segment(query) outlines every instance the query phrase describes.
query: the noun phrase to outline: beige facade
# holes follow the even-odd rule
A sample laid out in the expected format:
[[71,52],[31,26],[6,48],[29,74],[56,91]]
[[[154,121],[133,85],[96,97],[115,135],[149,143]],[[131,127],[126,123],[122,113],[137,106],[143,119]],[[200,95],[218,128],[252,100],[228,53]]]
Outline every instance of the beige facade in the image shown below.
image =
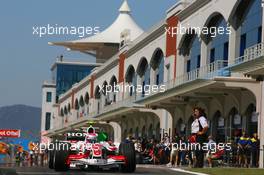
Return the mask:
[[[252,4],[241,0],[220,0],[216,1],[206,0],[198,0],[194,1],[181,1],[167,11],[167,18],[151,28],[133,41],[125,43],[114,56],[107,59],[102,66],[95,69],[92,73],[61,96],[54,108],[59,113],[55,117],[53,126],[46,136],[54,137],[71,129],[86,126],[88,121],[104,122],[101,126],[111,133],[114,141],[118,142],[130,135],[137,137],[154,137],[159,140],[165,132],[172,136],[176,134],[190,134],[190,125],[192,121],[192,108],[197,105],[205,109],[210,125],[210,134],[225,142],[236,136],[237,132],[245,131],[250,135],[257,132],[261,141],[260,167],[263,167],[264,127],[264,87],[263,83],[264,67],[264,57],[263,31],[261,42],[252,43],[245,47],[241,56],[241,44],[244,31],[243,20],[238,11],[249,10],[259,5],[261,1],[257,0]],[[204,35],[191,36],[184,34],[179,34],[174,38],[166,33],[166,27],[170,26],[170,20],[175,18],[177,27],[183,26],[187,28],[192,27],[212,27],[217,25],[213,21],[221,20],[226,27],[230,27],[231,33],[226,40],[228,44],[227,59],[221,58],[212,58],[212,50],[218,47],[212,48],[215,39]],[[165,85],[165,92],[146,95],[141,92],[131,93],[122,91],[105,94],[100,91],[100,86],[116,84],[122,87],[126,85]],[[196,38],[191,38],[196,36],[199,43],[199,50],[200,64],[194,69],[188,70],[188,61],[192,60],[193,48],[190,44]],[[171,48],[169,41],[175,40],[175,54],[169,54]],[[122,65],[122,54],[126,55]]]

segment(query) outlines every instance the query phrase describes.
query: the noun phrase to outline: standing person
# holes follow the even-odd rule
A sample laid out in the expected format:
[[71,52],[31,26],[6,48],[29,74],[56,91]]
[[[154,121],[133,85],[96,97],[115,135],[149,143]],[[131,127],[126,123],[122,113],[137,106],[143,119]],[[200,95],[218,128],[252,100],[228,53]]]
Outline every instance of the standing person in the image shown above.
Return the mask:
[[214,156],[213,153],[216,153],[216,145],[215,147],[216,142],[214,141],[212,136],[209,136],[208,139],[209,140],[208,143],[208,151],[206,156],[208,161],[209,167],[212,168],[213,164],[212,159],[213,161]]
[[164,138],[164,147],[165,145],[164,149],[166,158],[165,163],[171,162],[170,161],[170,156],[171,148],[170,150],[171,144],[171,140],[167,132],[166,134],[165,132],[164,136],[163,140]]
[[176,167],[178,166],[179,158],[179,149],[180,139],[178,135],[176,133],[176,135],[172,142],[171,147],[170,158],[170,162],[166,165],[169,167]]
[[242,136],[239,138],[238,143],[238,148],[239,162],[239,166],[244,167],[248,167],[248,156],[250,152],[249,148],[250,142],[248,137],[245,131],[243,131]]
[[193,134],[196,138],[196,142],[198,145],[194,148],[196,148],[195,153],[196,159],[196,163],[195,167],[202,168],[204,164],[204,153],[202,149],[203,146],[206,142],[207,138],[206,134],[208,129],[208,123],[206,118],[205,115],[204,109],[203,109],[199,107],[195,107],[193,110],[193,114],[194,120],[192,124],[192,136]]
[[254,133],[252,138],[250,140],[251,157],[252,162],[251,166],[255,168],[258,167],[258,159],[260,147],[260,142],[258,138],[257,133]]

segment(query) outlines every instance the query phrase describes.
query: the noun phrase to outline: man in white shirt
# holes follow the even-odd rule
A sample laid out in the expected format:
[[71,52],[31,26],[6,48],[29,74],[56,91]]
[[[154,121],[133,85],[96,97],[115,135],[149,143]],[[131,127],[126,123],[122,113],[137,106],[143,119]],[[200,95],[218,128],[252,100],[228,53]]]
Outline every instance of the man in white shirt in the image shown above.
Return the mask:
[[195,167],[201,168],[203,167],[204,159],[204,153],[202,149],[203,144],[206,143],[206,139],[207,139],[206,133],[208,129],[208,123],[206,117],[205,119],[205,114],[203,109],[199,107],[195,107],[193,110],[194,122],[193,120],[192,127],[192,135],[195,135],[196,137],[196,143],[199,143],[200,145],[200,149],[197,148],[195,151],[196,159],[197,160],[196,163]]

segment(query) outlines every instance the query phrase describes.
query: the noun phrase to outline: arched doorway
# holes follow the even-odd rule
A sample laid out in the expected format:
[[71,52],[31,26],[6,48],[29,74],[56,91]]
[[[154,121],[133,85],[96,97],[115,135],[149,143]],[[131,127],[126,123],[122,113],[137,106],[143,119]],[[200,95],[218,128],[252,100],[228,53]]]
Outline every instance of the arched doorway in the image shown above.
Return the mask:
[[146,129],[145,124],[142,128],[141,134],[142,138],[146,138]]
[[113,76],[110,81],[111,93],[110,97],[110,101],[108,102],[113,103],[117,102],[116,101],[116,95],[117,91],[116,93],[117,89],[116,87],[117,83],[117,80],[115,76]]
[[212,134],[215,139],[217,143],[224,143],[225,141],[225,135],[226,137],[225,128],[225,120],[220,111],[218,111],[214,114],[213,118],[212,127]]
[[97,108],[97,111],[96,111],[98,115],[100,113],[101,107],[101,95],[99,86],[97,86],[95,90],[95,96]]
[[[207,44],[208,56],[207,60],[208,60],[210,64],[216,62],[217,60],[217,64],[221,67],[223,67],[227,66],[227,62],[229,53],[229,34],[226,32],[219,34],[211,32],[207,35],[203,35],[202,33],[201,37],[206,44]],[[211,31],[211,28],[227,28],[228,25],[225,19],[221,13],[217,12],[216,12],[212,14],[211,14],[207,20],[205,24],[205,27],[209,28]],[[212,68],[208,71],[215,71],[215,68]]]
[[233,9],[229,18],[229,24],[233,26],[233,28],[237,31],[240,36],[239,41],[240,39],[240,47],[237,48],[240,56],[243,56],[244,54],[245,49],[258,43],[261,43],[262,39],[262,10],[263,12],[262,4],[262,0],[237,0],[236,4]]
[[163,83],[164,75],[164,55],[161,49],[159,48],[157,49],[156,49],[154,53],[150,62],[150,65],[153,71],[153,73],[152,77],[154,77],[154,83],[152,84],[159,85],[162,83]]
[[133,128],[130,128],[129,132],[129,136],[133,136],[131,137],[135,136],[133,134]]
[[180,135],[184,135],[186,132],[186,126],[181,118],[180,118],[177,123],[176,129],[176,133]]
[[184,69],[187,74],[187,80],[192,80],[193,78],[197,78],[194,76],[199,76],[198,74],[196,75],[191,74],[190,72],[200,68],[201,64],[201,41],[197,35],[196,35],[194,30],[188,29],[180,42],[179,47],[179,54],[185,57],[185,64]]
[[187,136],[191,134],[191,132],[192,124],[194,120],[192,116],[191,116],[188,121],[187,125],[186,134]]
[[242,132],[242,118],[240,114],[239,114],[237,109],[235,107],[230,110],[229,114],[228,127],[229,125],[227,132],[229,133],[225,134],[229,136],[229,138],[235,138],[236,140],[236,138],[241,136]]
[[161,140],[161,133],[160,124],[159,122],[156,126],[156,138],[157,140]]
[[252,133],[257,133],[258,131],[258,113],[256,113],[256,106],[254,104],[250,104],[247,109],[245,114],[246,116],[246,121],[247,119],[246,126],[246,131],[249,136],[251,136],[254,134]]
[[135,134],[135,138],[138,139],[139,137],[139,127],[136,127]]
[[153,125],[151,123],[148,129],[148,138],[153,138]]
[[88,116],[89,114],[89,96],[88,92],[86,92],[84,101],[85,101],[86,108],[87,114]]
[[129,96],[133,96],[136,93],[135,88],[137,83],[136,80],[136,76],[134,67],[131,65],[130,65],[127,70],[125,78],[127,84],[128,82],[129,86],[129,89],[127,89],[125,90],[129,92]]
[[142,90],[141,97],[145,97],[146,93],[146,86],[150,84],[150,69],[147,59],[143,57],[140,61],[137,69],[138,81],[139,81],[138,83],[142,86]]
[[83,117],[85,112],[84,109],[85,102],[84,101],[83,96],[81,96],[79,100],[80,109],[79,113],[80,117]]

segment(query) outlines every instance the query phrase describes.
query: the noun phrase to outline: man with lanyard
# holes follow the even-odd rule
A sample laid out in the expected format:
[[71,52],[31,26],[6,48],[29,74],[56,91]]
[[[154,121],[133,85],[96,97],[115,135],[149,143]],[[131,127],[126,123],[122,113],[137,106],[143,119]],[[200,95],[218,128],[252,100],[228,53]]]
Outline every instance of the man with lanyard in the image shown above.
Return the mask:
[[195,148],[196,163],[195,167],[202,168],[204,163],[204,152],[202,149],[203,145],[206,143],[206,139],[207,139],[206,133],[208,129],[208,123],[206,117],[205,119],[205,114],[203,109],[199,107],[195,107],[193,110],[193,114],[194,120],[192,124],[192,135],[195,136],[197,145]]

